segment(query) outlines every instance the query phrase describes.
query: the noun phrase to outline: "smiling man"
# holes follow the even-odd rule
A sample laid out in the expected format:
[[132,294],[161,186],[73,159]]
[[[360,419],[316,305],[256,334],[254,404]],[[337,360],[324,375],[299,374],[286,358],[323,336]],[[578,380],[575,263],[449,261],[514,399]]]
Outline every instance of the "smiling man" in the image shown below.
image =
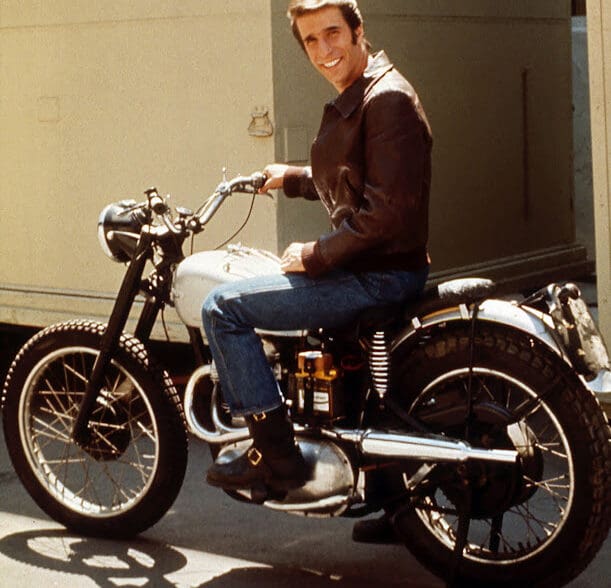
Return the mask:
[[[313,66],[338,92],[337,98],[325,106],[320,129],[311,151],[311,166],[297,167],[271,163],[264,170],[268,178],[261,192],[282,188],[287,196],[320,200],[328,211],[333,229],[313,242],[291,244],[281,257],[282,274],[249,279],[220,286],[204,301],[202,317],[224,396],[233,414],[244,416],[254,441],[250,449],[234,461],[213,464],[207,475],[208,483],[228,489],[252,488],[262,484],[271,489],[283,491],[302,485],[308,478],[307,468],[297,444],[275,379],[255,331],[332,328],[347,325],[366,310],[419,297],[428,276],[428,206],[431,175],[431,132],[416,92],[395,68],[383,51],[371,56],[360,11],[355,0],[292,0],[288,12],[294,34]],[[369,541],[387,538],[390,527],[386,518],[372,531],[365,523],[355,529],[355,539]]]
[[298,35],[311,62],[318,70],[335,88],[340,94],[360,77],[366,69],[369,54],[365,43],[362,23],[354,29],[350,28],[341,11],[337,6],[328,6],[313,12],[306,12],[295,21]]

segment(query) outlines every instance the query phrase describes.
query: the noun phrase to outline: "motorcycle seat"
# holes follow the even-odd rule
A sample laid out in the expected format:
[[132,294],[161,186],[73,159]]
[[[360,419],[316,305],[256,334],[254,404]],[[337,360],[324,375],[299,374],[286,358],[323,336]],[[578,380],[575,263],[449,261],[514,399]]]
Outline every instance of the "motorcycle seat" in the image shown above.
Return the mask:
[[459,278],[427,287],[420,298],[403,303],[372,308],[362,313],[359,319],[359,332],[382,330],[390,326],[400,317],[404,320],[410,320],[414,317],[422,317],[442,309],[463,304],[471,304],[482,301],[493,295],[496,289],[496,284],[491,280],[483,278]]

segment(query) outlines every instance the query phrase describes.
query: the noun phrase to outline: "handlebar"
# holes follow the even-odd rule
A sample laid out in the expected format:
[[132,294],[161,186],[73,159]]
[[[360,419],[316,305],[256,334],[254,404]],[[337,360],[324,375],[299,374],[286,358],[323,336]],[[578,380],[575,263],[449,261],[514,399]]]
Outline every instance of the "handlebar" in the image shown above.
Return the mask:
[[229,195],[235,192],[250,193],[256,193],[265,184],[266,176],[260,172],[256,172],[249,176],[239,176],[229,181],[224,181],[220,183],[214,193]]
[[226,198],[234,193],[256,194],[262,188],[266,181],[266,175],[260,172],[256,172],[249,176],[239,176],[229,180],[225,180],[218,185],[212,194],[195,213],[180,208],[178,221],[174,221],[171,216],[171,210],[165,200],[161,198],[155,188],[151,188],[145,191],[148,202],[148,208],[157,215],[167,230],[176,235],[184,234],[188,232],[197,233],[201,232],[206,224],[210,221]]

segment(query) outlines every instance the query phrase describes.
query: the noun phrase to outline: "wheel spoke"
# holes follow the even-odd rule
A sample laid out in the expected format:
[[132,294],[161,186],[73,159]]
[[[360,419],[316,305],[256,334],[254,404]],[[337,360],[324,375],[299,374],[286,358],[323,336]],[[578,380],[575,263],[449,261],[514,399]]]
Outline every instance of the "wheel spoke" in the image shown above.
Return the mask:
[[32,427],[34,435],[37,439],[41,437],[50,439],[54,441],[60,441],[64,443],[70,443],[71,439],[70,436],[64,433],[55,427],[50,423],[39,418],[33,418],[33,423],[40,426],[40,428]]
[[[570,499],[572,483],[570,459],[566,439],[541,398],[534,392],[500,374],[492,374],[488,371],[475,369],[471,382],[474,411],[480,402],[485,412],[486,403],[498,406],[497,412],[506,411],[506,426],[477,424],[477,414],[472,415],[473,424],[470,428],[490,435],[505,436],[504,449],[509,441],[526,462],[526,470],[522,475],[514,503],[487,518],[479,516],[471,521],[467,542],[466,551],[472,557],[498,561],[525,557],[537,550],[557,532],[564,522]],[[435,383],[434,388],[424,391],[411,409],[413,413],[431,406],[452,407],[467,399],[469,378],[466,370]],[[457,537],[458,517],[452,511],[443,492],[438,490],[424,508],[418,508],[422,521],[453,550]],[[501,486],[496,490],[502,496]],[[490,413],[492,421],[495,413]]]

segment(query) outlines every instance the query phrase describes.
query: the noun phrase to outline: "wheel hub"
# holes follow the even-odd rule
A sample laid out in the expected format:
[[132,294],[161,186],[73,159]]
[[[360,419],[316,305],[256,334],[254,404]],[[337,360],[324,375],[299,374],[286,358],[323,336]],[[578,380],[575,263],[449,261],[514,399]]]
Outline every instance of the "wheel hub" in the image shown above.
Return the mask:
[[80,447],[97,461],[114,461],[123,455],[130,443],[131,436],[128,424],[128,412],[120,401],[109,402],[103,390],[98,399],[98,404],[89,422],[89,437],[86,443]]
[[[452,477],[452,481],[442,484],[441,489],[455,505],[463,499],[466,479],[472,491],[471,517],[478,519],[490,518],[501,514],[511,507],[521,503],[530,498],[536,490],[536,486],[529,484],[527,480],[535,480],[540,478],[542,471],[542,458],[534,443],[534,435],[525,423],[515,423],[513,413],[495,402],[483,402],[475,405],[467,441],[474,446],[492,449],[508,449],[518,451],[518,460],[516,464],[508,464],[479,461],[471,462]],[[464,429],[464,420],[459,424]]]

